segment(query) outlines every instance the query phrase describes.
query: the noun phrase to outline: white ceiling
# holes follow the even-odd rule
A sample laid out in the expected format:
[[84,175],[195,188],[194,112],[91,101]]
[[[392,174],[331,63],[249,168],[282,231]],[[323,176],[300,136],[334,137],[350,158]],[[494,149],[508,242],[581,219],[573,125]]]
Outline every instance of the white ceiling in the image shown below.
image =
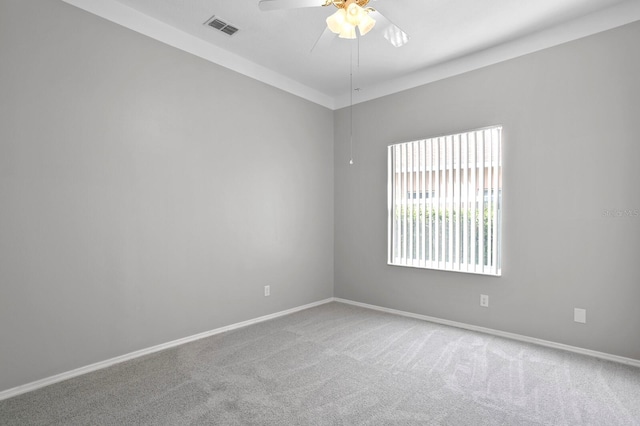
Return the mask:
[[[324,29],[326,17],[336,10],[333,6],[270,11],[260,11],[257,0],[63,0],[69,3],[139,32],[332,109],[348,105],[350,101],[350,73],[353,69],[353,87],[361,90],[353,92],[353,103],[361,102],[515,57],[635,21],[640,19],[640,0],[371,0],[371,5],[410,35],[409,43],[398,48],[392,46],[375,28],[358,41],[334,38],[329,45],[311,50]],[[235,35],[230,36],[203,25],[213,14],[240,29]]]

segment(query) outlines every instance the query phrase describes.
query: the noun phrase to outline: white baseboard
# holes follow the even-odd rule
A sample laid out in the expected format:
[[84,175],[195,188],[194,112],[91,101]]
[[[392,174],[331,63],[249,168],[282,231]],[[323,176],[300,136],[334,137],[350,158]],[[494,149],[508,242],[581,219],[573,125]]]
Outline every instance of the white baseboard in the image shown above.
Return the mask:
[[388,313],[474,331],[538,345],[567,351],[606,360],[629,365],[640,368],[640,360],[633,359],[591,350],[521,335],[428,316],[339,298],[333,297],[319,301],[245,321],[226,326],[126,354],[29,383],[5,390],[0,392],[0,401],[59,382],[136,358],[211,336],[283,316],[334,301],[337,302]]
[[82,367],[9,389],[0,392],[0,401],[59,382],[91,372],[106,368],[113,365],[170,348],[211,336],[240,328],[265,321],[331,302],[335,299],[329,298],[323,300],[245,321],[222,327],[194,335],[172,341],[123,355]]
[[562,350],[628,365],[640,368],[640,360],[615,355],[559,343],[531,337],[502,331],[458,322],[387,308],[334,297],[334,301],[365,308],[422,320],[463,329],[475,331],[519,341]]

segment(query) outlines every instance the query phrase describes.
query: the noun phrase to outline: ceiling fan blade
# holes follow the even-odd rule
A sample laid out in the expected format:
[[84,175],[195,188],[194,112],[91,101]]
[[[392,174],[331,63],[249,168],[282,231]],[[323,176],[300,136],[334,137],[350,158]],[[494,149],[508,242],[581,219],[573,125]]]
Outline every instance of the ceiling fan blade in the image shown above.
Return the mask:
[[393,46],[398,47],[402,46],[409,41],[409,36],[401,29],[376,10],[373,10],[368,13],[376,22],[375,29],[382,32],[383,35]]
[[311,53],[317,48],[322,49],[330,45],[333,40],[338,36],[332,32],[327,26],[316,41],[310,52]]
[[265,11],[290,9],[297,8],[312,7],[316,7],[323,6],[323,0],[260,0],[258,4],[260,10]]

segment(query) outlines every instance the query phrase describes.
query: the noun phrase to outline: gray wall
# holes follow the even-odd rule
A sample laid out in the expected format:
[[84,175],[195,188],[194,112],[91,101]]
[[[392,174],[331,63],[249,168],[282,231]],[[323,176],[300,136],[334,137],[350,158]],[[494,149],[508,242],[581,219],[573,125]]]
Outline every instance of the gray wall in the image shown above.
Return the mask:
[[[605,210],[640,209],[640,48],[640,22],[387,97],[357,105],[354,109],[355,166],[348,166],[348,113],[335,111],[335,296],[362,302],[520,334],[632,358],[640,359],[640,308],[640,217],[615,218],[602,216]],[[504,125],[504,201],[503,276],[499,278],[467,274],[386,266],[386,145],[395,143],[493,125]],[[587,324],[573,323],[573,307],[587,308]],[[490,295],[490,308],[479,307],[480,293]]]
[[[146,347],[330,297],[333,291],[333,112],[182,52],[56,0],[3,0],[0,6],[0,391]],[[271,297],[262,296],[265,284],[271,285]]]

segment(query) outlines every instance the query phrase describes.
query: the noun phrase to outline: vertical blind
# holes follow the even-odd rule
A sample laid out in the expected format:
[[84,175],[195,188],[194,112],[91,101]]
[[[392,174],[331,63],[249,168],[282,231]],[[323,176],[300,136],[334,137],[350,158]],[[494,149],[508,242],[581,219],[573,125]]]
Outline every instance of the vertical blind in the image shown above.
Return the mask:
[[496,126],[467,132],[388,146],[388,264],[495,275],[501,275],[502,140],[502,127]]

